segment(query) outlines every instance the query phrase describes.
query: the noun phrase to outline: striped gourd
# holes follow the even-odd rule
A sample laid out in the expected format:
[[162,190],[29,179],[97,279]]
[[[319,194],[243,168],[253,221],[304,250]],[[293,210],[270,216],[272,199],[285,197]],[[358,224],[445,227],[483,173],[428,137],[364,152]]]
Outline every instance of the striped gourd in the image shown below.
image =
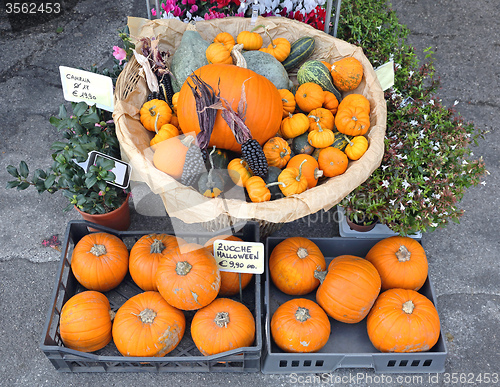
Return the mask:
[[308,58],[310,57],[314,50],[315,45],[315,41],[313,37],[302,37],[297,40],[291,44],[291,48],[289,56],[281,63],[288,72],[302,63]]
[[311,60],[304,63],[299,69],[297,73],[297,80],[299,85],[304,83],[311,82],[318,84],[325,90],[333,93],[340,103],[342,98],[340,93],[335,87],[330,73],[325,65],[321,61],[317,60]]
[[347,146],[352,138],[352,136],[345,135],[339,132],[334,132],[334,141],[332,145],[330,146],[336,148],[342,151],[344,151]]

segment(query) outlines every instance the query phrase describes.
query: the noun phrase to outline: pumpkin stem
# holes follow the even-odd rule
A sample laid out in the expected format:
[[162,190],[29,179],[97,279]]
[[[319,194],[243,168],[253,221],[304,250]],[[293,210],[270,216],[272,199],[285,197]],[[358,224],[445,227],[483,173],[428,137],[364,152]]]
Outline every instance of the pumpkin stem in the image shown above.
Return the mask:
[[214,321],[217,326],[227,328],[228,323],[230,322],[229,317],[229,313],[225,312],[218,312],[215,318],[214,317]]
[[155,110],[154,110],[156,107],[156,105],[154,105],[148,109],[149,112],[152,117],[156,115],[157,114]]
[[310,314],[308,309],[302,307],[298,307],[298,308],[295,314],[295,317],[298,321],[303,322],[304,322],[311,318]]
[[90,250],[91,253],[97,257],[104,255],[107,253],[106,247],[103,245],[94,244]]
[[182,144],[188,148],[189,148],[195,139],[192,135],[189,135],[180,140]]
[[186,261],[181,261],[183,262],[177,262],[175,271],[176,271],[177,274],[183,276],[187,275],[190,271],[192,267],[193,266]]
[[299,174],[297,175],[296,180],[300,182],[300,181],[302,177],[302,168],[303,164],[308,160],[306,159],[304,159],[301,163],[299,167]]
[[260,28],[263,28],[265,32],[267,27],[266,25],[261,25],[263,24],[255,26],[252,30],[249,31],[252,32],[253,32]]
[[412,314],[415,307],[414,303],[410,300],[409,300],[402,304],[402,310],[407,314]]
[[297,256],[301,259],[302,259],[306,258],[309,254],[307,249],[303,247],[300,247],[297,251]]
[[326,278],[327,272],[328,271],[317,271],[316,269],[313,276],[321,282],[319,283],[323,283],[324,279]]
[[348,136],[344,134],[342,134],[345,140],[348,141],[349,145],[349,146],[353,147],[354,145],[354,144]]
[[247,64],[246,60],[243,56],[242,54],[243,44],[235,44],[231,50],[231,56],[235,65],[242,68],[247,68]]
[[137,315],[140,319],[142,323],[149,323],[149,324],[153,323],[155,318],[157,315],[157,313],[151,309],[147,308],[143,310]]
[[279,185],[284,186],[282,187],[286,187],[286,184],[282,182],[272,182],[267,184],[266,183],[265,187],[268,188],[272,186]]
[[288,149],[284,148],[286,149],[283,149],[280,153],[280,157],[283,158],[289,154]]
[[114,319],[116,314],[113,310],[109,310],[109,313],[111,321],[115,320]]
[[314,172],[314,178],[317,180],[324,175],[324,174],[323,170],[319,170],[321,169],[316,168]]
[[150,247],[150,254],[157,253],[161,253],[165,248],[165,246],[160,239],[154,239],[154,240]]
[[156,114],[155,122],[154,125],[155,133],[158,134],[158,131],[157,124],[160,114]]
[[411,257],[411,253],[407,248],[406,246],[402,245],[401,245],[396,253],[395,253],[397,258],[399,262],[404,262],[409,261]]

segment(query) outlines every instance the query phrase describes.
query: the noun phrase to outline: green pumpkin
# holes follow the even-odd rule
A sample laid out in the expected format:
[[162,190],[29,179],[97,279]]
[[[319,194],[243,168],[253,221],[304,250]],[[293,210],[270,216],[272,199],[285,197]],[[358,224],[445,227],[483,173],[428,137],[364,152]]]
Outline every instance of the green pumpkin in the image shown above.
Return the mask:
[[346,135],[339,132],[334,132],[334,141],[332,145],[331,146],[338,149],[342,151],[344,151],[348,144],[349,144],[349,140],[350,140],[354,137],[352,136]]
[[289,89],[293,84],[289,79],[287,72],[281,63],[269,53],[256,50],[243,52],[242,54],[246,61],[247,68],[263,76],[269,80],[275,85],[277,89]]
[[289,56],[281,63],[288,72],[299,65],[312,55],[315,47],[315,39],[312,37],[302,37],[297,40],[291,44],[291,48]]
[[310,155],[314,152],[315,148],[309,144],[308,139],[308,132],[305,132],[305,133],[299,136],[295,137],[292,141],[291,149],[295,155],[300,154],[306,154]]
[[224,181],[222,177],[213,168],[208,172],[203,173],[198,181],[198,191],[203,195],[210,198],[218,197],[224,190]]
[[[267,185],[268,184],[273,183],[278,181],[278,177],[282,171],[283,170],[279,168],[274,166],[270,166],[268,170],[268,173],[264,179]],[[279,187],[279,185],[274,185],[267,188],[270,190],[271,194],[271,200],[272,200],[283,197],[283,195]]]

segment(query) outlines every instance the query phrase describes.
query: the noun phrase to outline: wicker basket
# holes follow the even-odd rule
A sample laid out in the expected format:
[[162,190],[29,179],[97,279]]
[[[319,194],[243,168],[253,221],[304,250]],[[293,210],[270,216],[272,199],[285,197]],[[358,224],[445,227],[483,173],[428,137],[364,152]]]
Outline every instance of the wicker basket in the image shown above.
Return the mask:
[[[301,194],[262,203],[249,203],[243,200],[218,198],[212,199],[207,198],[155,168],[152,162],[153,151],[148,146],[153,133],[145,131],[139,121],[139,111],[149,92],[145,78],[141,73],[141,67],[133,57],[118,78],[115,93],[115,106],[114,117],[123,158],[133,166],[132,180],[145,182],[154,193],[159,194],[169,216],[177,217],[186,223],[199,223],[209,230],[215,230],[248,220],[259,221],[263,235],[269,235],[280,228],[283,224],[334,206],[359,185],[363,183],[380,164],[384,150],[384,138],[386,126],[386,107],[385,100],[374,70],[360,48],[342,41],[300,22],[284,18],[259,18],[256,24],[266,24],[272,37],[284,37],[292,41],[302,36],[313,36],[316,42],[315,50],[311,58],[332,62],[346,56],[353,56],[362,62],[365,77],[359,87],[352,92],[362,94],[370,100],[371,110],[370,114],[371,126],[367,134],[369,146],[365,154],[358,161],[350,161],[345,174],[324,180],[314,188]],[[132,36],[158,36],[163,49],[173,52],[179,43],[187,24],[174,19],[161,19],[153,20],[129,18],[129,26]],[[210,41],[221,31],[226,31],[236,36],[239,31],[250,29],[250,19],[240,18],[227,18],[198,22],[196,26],[198,31],[205,40]],[[289,78],[296,83],[296,77],[292,74]]]

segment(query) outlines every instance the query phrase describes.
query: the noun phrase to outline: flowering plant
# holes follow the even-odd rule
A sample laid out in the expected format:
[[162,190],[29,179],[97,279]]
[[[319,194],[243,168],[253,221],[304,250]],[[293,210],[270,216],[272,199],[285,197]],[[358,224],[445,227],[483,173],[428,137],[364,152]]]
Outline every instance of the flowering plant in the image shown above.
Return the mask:
[[87,173],[78,163],[86,162],[90,151],[95,150],[116,158],[120,157],[118,141],[115,134],[114,123],[111,118],[111,113],[82,102],[72,104],[73,115],[68,115],[65,106],[61,105],[58,116],[50,117],[50,123],[62,132],[63,141],[57,141],[52,144],[52,156],[53,162],[51,167],[46,170],[37,169],[30,178],[29,166],[22,160],[17,168],[11,165],[7,167],[8,173],[16,179],[7,182],[7,188],[16,188],[21,191],[33,186],[39,193],[46,192],[53,193],[60,190],[69,201],[66,211],[76,205],[81,211],[91,214],[103,214],[120,207],[123,203],[127,195],[127,191],[110,184],[116,177],[112,171],[115,163],[111,160],[98,158],[95,165],[90,166]]
[[[475,158],[471,148],[485,133],[462,119],[453,109],[444,107],[434,95],[439,83],[435,78],[431,51],[427,50],[426,63],[418,63],[412,48],[404,43],[408,31],[397,22],[393,11],[387,8],[385,0],[377,0],[368,6],[363,2],[349,1],[343,2],[345,16],[339,29],[340,36],[363,47],[372,64],[381,64],[390,59],[395,61],[395,85],[384,93],[387,104],[387,128],[385,140],[385,152],[381,165],[366,182],[357,188],[341,202],[351,220],[361,217],[372,218],[376,217],[394,231],[403,235],[419,231],[430,231],[446,225],[450,220],[457,222],[463,212],[458,205],[468,187],[479,184],[487,172],[483,160]],[[362,32],[350,18],[356,18],[363,27]]]

